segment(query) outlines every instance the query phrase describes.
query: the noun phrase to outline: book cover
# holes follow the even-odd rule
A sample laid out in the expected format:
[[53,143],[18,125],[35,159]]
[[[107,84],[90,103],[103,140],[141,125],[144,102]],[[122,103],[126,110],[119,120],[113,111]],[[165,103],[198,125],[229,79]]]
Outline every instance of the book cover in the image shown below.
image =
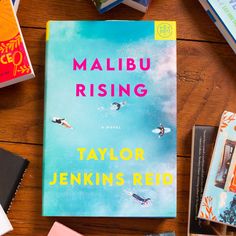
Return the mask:
[[24,41],[19,25],[18,21],[15,14],[11,0],[0,0],[0,13],[1,11],[0,18],[0,88],[29,79],[34,78],[34,75],[30,60],[25,46]]
[[235,164],[236,154],[235,156],[236,132],[236,114],[226,111],[222,115],[219,127],[216,141],[212,157],[212,159],[207,179],[200,207],[199,214],[199,218],[205,219],[235,227],[236,225],[236,197],[234,189],[235,185],[235,174],[234,170],[236,165]]
[[188,235],[195,235],[204,234],[211,235],[215,234],[214,226],[213,228],[207,221],[205,221],[197,218],[202,196],[204,189],[207,176],[212,154],[217,133],[217,127],[198,125],[194,125],[192,133],[192,145],[191,162],[190,185],[189,207],[188,230]]
[[218,28],[225,38],[236,54],[236,23],[235,25],[236,19],[236,2],[233,0],[199,0],[202,5],[212,20]]
[[10,152],[0,149],[0,203],[5,211],[6,213],[8,209],[16,192],[25,171],[27,167],[29,162],[25,159]]
[[123,0],[92,0],[94,3],[96,7],[100,13],[104,13],[110,10],[121,3],[122,3]]
[[52,227],[48,235],[49,236],[82,236],[82,235],[61,224],[57,222],[55,222]]
[[3,235],[13,230],[13,228],[8,218],[1,205],[0,203],[0,235]]
[[122,217],[176,217],[176,211],[176,40],[175,22],[155,21],[98,21],[56,22],[52,21],[47,26],[46,69],[44,137],[43,186],[43,216],[99,216]]
[[151,2],[151,0],[124,0],[123,4],[124,2],[124,4],[129,6],[135,9],[145,13],[148,9]]

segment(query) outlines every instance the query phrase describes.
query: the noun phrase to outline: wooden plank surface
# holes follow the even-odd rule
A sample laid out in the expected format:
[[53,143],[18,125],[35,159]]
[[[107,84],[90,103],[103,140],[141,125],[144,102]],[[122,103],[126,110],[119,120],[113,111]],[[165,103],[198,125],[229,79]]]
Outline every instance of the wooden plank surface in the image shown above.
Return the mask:
[[[178,236],[185,236],[187,229],[188,196],[191,140],[191,128],[195,123],[200,124],[217,125],[221,114],[225,109],[235,111],[236,89],[236,57],[232,51],[202,8],[197,0],[153,0],[149,12],[144,15],[125,6],[119,6],[106,14],[99,15],[90,0],[46,0],[42,1],[34,0],[21,0],[20,8],[18,13],[19,19],[36,74],[36,79],[1,89],[0,96],[0,114],[2,118],[0,124],[0,147],[4,148],[21,155],[30,160],[30,165],[9,213],[9,217],[13,224],[15,231],[9,235],[33,236],[46,235],[54,221],[57,220],[86,235],[143,235],[149,233],[175,230]],[[178,150],[178,215],[176,219],[132,219],[88,218],[53,218],[41,217],[41,204],[42,152],[44,91],[45,25],[48,20],[108,20],[106,19],[161,20],[177,20],[178,30]]]
[[210,41],[225,42],[223,38],[202,8],[198,0],[173,0],[169,1],[163,0],[152,0],[151,6],[149,10],[145,15],[124,5],[119,6],[107,13],[102,15],[96,11],[91,0],[65,0],[67,1],[60,0],[56,1],[50,0],[46,1],[30,0],[22,0],[19,10],[19,18],[21,26],[32,27],[36,27],[45,28],[47,20],[90,20],[127,19],[138,20],[142,19],[147,20],[176,20],[178,25],[178,37],[182,39],[204,40]]

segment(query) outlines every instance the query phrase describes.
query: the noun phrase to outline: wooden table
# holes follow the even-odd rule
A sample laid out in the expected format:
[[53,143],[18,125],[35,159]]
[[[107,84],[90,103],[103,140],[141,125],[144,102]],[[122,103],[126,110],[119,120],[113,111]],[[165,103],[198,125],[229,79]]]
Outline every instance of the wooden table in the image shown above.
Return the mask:
[[[91,0],[21,0],[18,16],[36,74],[36,79],[2,89],[0,93],[0,113],[1,117],[0,128],[0,147],[4,148],[23,156],[30,160],[30,166],[12,205],[9,216],[15,230],[10,235],[20,235],[29,236],[46,235],[55,220],[60,222],[86,235],[142,235],[153,232],[176,231],[177,235],[187,235],[188,198],[189,184],[191,140],[191,128],[195,124],[217,125],[221,114],[225,110],[236,111],[236,57],[233,52],[204,11],[197,0],[153,0],[149,12],[144,16],[140,13],[125,6],[119,6],[106,14],[102,15],[98,14]],[[45,25],[48,20],[96,20],[116,19],[176,20],[178,25],[178,217],[174,219],[121,219],[99,218],[49,218],[41,216],[42,154],[44,92]]]

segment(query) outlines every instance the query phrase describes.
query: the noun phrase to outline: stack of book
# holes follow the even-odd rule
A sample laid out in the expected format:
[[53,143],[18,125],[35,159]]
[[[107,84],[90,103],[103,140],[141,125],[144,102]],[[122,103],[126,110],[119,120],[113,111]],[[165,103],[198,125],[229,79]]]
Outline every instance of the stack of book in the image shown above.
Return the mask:
[[209,126],[201,126],[197,125],[193,127],[192,138],[192,150],[191,169],[190,192],[189,210],[188,231],[188,235],[236,235],[236,162],[236,151],[235,147],[236,143],[236,114],[226,111],[223,114],[218,128]]
[[147,10],[150,4],[151,0],[92,0],[100,13],[103,13],[109,10],[122,3],[133,8],[137,10],[145,13]]

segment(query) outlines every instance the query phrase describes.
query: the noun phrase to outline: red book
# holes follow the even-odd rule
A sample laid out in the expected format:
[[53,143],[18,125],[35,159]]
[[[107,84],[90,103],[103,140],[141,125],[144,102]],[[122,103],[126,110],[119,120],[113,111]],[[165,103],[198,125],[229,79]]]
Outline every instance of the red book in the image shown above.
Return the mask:
[[0,18],[0,88],[32,78],[34,77],[34,73],[28,54],[24,41],[14,9],[11,0],[0,0],[0,13],[1,11]]

